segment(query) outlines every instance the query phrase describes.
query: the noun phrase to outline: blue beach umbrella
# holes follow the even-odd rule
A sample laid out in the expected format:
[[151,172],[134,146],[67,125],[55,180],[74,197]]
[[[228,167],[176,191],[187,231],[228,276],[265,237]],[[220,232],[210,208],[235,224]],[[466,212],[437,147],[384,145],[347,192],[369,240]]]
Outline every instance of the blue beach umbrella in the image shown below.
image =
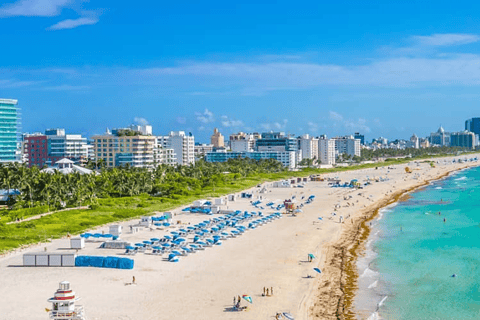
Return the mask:
[[321,272],[322,271],[318,268],[313,268],[313,270],[320,274]]

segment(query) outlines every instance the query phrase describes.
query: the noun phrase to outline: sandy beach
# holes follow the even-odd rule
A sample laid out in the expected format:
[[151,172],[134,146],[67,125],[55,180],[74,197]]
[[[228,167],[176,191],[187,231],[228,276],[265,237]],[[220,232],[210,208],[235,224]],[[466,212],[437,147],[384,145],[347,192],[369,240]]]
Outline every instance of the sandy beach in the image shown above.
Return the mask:
[[[274,319],[277,312],[288,312],[298,319],[356,319],[355,312],[352,308],[356,285],[356,271],[355,258],[360,253],[369,233],[368,222],[380,208],[398,199],[404,193],[446,175],[450,172],[473,166],[478,166],[479,162],[452,163],[452,158],[437,158],[434,168],[422,161],[407,164],[322,175],[325,179],[336,177],[344,183],[356,179],[363,184],[368,180],[372,182],[362,189],[332,188],[327,181],[309,182],[302,188],[273,188],[271,183],[265,183],[268,192],[260,195],[259,188],[252,188],[253,198],[228,202],[228,210],[259,211],[250,202],[262,196],[262,204],[272,201],[278,204],[293,196],[302,204],[301,198],[315,195],[315,201],[303,207],[303,212],[296,216],[286,215],[237,237],[226,240],[222,244],[180,258],[178,263],[168,262],[161,256],[140,253],[132,257],[135,261],[134,270],[123,270],[98,268],[22,267],[22,253],[43,251],[54,252],[69,252],[69,240],[65,238],[10,253],[0,258],[0,319],[49,319],[45,309],[51,307],[47,301],[57,288],[60,281],[67,280],[78,295],[89,319]],[[173,230],[145,230],[132,234],[126,232],[132,221],[123,223],[125,232],[121,238],[133,243],[155,237],[159,238]],[[188,226],[216,216],[184,213],[179,208],[172,211],[175,215],[173,221],[181,221],[177,228]],[[123,256],[123,250],[99,249],[100,242],[88,242],[78,255]],[[252,296],[253,304],[243,301],[242,306],[248,306],[247,311],[232,311],[233,297],[244,294]],[[273,288],[274,294],[266,297],[262,296],[264,287]],[[316,259],[308,263],[308,253],[314,253]],[[98,232],[109,231],[105,226],[92,231]],[[458,159],[478,157],[478,155],[454,157]],[[260,211],[268,214],[276,211],[266,208]],[[316,274],[313,267],[321,268],[322,274]],[[412,173],[405,173],[406,165],[412,169]],[[137,284],[131,285],[133,275]],[[340,224],[340,215],[345,219]]]

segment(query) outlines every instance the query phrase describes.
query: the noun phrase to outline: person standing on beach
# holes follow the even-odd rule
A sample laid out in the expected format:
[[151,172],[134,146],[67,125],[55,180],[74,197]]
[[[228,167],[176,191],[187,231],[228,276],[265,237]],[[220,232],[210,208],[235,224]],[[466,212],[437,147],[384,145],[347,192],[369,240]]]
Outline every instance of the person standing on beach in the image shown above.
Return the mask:
[[271,295],[273,295],[273,288],[272,286],[270,291]]

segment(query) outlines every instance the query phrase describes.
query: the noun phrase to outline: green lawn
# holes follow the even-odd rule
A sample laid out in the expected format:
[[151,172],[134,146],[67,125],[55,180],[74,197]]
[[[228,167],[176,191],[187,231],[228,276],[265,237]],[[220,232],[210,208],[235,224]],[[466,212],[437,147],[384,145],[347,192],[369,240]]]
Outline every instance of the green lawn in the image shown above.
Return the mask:
[[[385,166],[406,163],[413,159],[397,159],[375,164],[365,164],[346,167],[338,167],[330,169],[319,169],[307,168],[301,171],[266,174],[261,174],[254,177],[242,178],[228,184],[204,189],[196,194],[187,196],[175,196],[171,198],[156,197],[145,195],[130,197],[99,199],[99,204],[88,210],[75,210],[59,212],[34,220],[8,225],[4,223],[12,219],[5,215],[0,222],[0,252],[11,250],[24,245],[41,242],[50,239],[60,238],[68,233],[73,234],[78,234],[86,230],[105,224],[129,219],[150,214],[154,211],[167,211],[180,206],[188,204],[197,199],[220,196],[246,189],[265,181],[273,181],[293,177],[303,177],[313,174],[318,174],[353,170]],[[443,157],[452,155],[439,155]],[[419,157],[413,160],[421,160]],[[423,158],[433,158],[429,156]]]

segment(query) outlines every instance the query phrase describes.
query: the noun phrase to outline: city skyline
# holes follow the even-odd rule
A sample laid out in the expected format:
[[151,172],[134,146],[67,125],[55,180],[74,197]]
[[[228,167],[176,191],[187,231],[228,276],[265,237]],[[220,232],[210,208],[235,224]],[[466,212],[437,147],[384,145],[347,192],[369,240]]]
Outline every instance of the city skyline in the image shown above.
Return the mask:
[[165,134],[171,130],[193,132],[199,141],[206,142],[215,126],[227,134],[237,132],[285,131],[289,133],[336,136],[361,132],[369,139],[381,136],[407,139],[414,133],[424,137],[440,125],[451,131],[463,130],[464,120],[476,116],[480,38],[477,33],[477,22],[469,16],[479,5],[460,6],[452,13],[447,2],[435,2],[435,6],[404,3],[368,4],[349,1],[334,3],[305,2],[292,12],[288,2],[258,2],[239,5],[218,2],[202,3],[189,2],[182,5],[148,2],[132,7],[123,2],[106,1],[102,3],[69,0],[19,0],[0,5],[0,34],[10,49],[2,51],[0,96],[19,100],[25,133],[52,127],[64,127],[87,136],[103,133],[106,127],[112,128],[136,122],[152,124],[156,134]]

